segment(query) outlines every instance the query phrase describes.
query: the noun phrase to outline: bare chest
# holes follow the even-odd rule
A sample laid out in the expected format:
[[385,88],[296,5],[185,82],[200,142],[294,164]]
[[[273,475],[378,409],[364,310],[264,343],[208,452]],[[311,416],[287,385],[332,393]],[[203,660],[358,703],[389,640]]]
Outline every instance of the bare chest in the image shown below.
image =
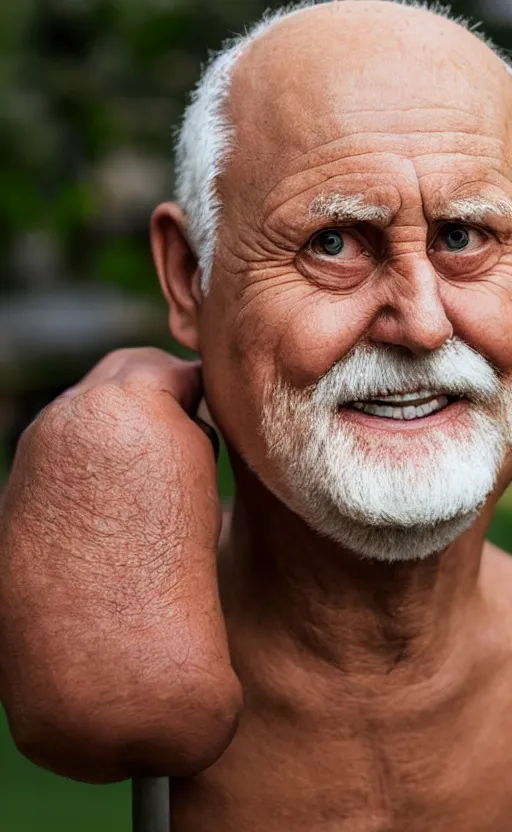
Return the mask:
[[475,728],[477,743],[466,742],[462,737],[441,738],[438,747],[429,749],[414,736],[402,739],[391,749],[377,737],[357,736],[356,726],[333,727],[330,735],[291,736],[274,725],[249,720],[242,724],[238,736],[220,760],[202,775],[173,785],[173,832],[321,832],[451,832],[511,832],[512,821],[512,735],[509,730],[509,751],[505,751],[498,737],[483,759],[480,732]]

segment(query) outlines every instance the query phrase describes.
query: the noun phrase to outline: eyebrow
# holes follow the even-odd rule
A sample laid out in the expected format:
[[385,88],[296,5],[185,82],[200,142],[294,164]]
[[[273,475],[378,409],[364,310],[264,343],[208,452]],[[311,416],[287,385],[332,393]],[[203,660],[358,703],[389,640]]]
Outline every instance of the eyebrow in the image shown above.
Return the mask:
[[512,201],[506,197],[500,197],[494,200],[484,197],[475,196],[454,200],[441,207],[438,208],[432,213],[433,219],[456,220],[478,224],[483,222],[488,218],[493,216],[499,218],[512,218]]
[[314,198],[309,206],[309,212],[311,217],[331,219],[335,221],[362,222],[374,221],[389,222],[392,217],[392,212],[388,207],[380,205],[367,203],[363,194],[344,195],[336,193],[321,194]]

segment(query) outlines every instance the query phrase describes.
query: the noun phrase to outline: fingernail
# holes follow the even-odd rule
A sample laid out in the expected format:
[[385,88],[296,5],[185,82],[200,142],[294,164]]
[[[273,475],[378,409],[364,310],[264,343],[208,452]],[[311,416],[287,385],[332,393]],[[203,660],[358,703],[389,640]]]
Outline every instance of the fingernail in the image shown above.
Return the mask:
[[62,399],[70,397],[76,395],[78,391],[78,386],[74,386],[67,389],[60,394],[58,398]]

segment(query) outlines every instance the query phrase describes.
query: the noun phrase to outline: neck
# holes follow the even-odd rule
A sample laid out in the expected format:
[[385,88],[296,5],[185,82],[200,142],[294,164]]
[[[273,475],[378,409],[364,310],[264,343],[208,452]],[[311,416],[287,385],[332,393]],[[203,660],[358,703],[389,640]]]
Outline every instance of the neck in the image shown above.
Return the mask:
[[310,663],[312,659],[356,677],[384,675],[399,667],[416,680],[421,673],[429,677],[452,656],[461,653],[477,630],[483,607],[479,585],[480,565],[486,528],[492,514],[492,506],[480,516],[471,529],[441,553],[425,559],[386,563],[361,558],[316,534],[271,494],[240,460],[233,459],[237,489],[227,559],[228,576],[223,583],[237,589],[227,601],[229,610],[241,626],[243,622],[271,644],[273,650],[290,650],[290,640],[296,644],[293,654]]

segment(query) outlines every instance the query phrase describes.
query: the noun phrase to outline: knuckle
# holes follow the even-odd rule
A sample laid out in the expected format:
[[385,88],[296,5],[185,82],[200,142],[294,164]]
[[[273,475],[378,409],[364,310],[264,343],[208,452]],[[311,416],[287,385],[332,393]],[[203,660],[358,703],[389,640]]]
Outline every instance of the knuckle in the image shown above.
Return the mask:
[[145,360],[153,358],[158,358],[165,354],[163,351],[155,347],[150,346],[146,347],[121,348],[110,354],[125,358],[128,360]]
[[71,404],[73,419],[86,421],[91,418],[102,419],[106,417],[105,421],[106,425],[110,424],[110,416],[121,417],[129,405],[128,398],[123,388],[114,382],[106,381],[98,384],[80,393]]
[[138,354],[141,352],[141,348],[133,347],[122,347],[109,352],[99,363],[100,365],[104,363],[119,365],[130,362],[137,359]]
[[95,428],[107,435],[117,435],[128,440],[134,432],[136,438],[140,438],[147,430],[148,423],[150,419],[150,411],[143,397],[135,396],[124,387],[111,383],[104,383],[84,392],[76,402],[76,407],[73,413],[73,422],[87,428]]
[[169,375],[182,371],[186,364],[175,357],[155,348],[146,348],[124,367],[124,380],[131,388],[148,389],[158,389],[165,385]]
[[103,460],[105,465],[123,462],[132,457],[136,448],[140,451],[152,441],[151,418],[143,398],[134,396],[115,384],[106,382],[80,393],[73,400],[54,403],[43,412],[38,420],[24,433],[19,448],[19,453],[25,464],[38,469],[42,473],[49,471],[59,474],[59,479],[73,471],[77,475],[94,463]]
[[125,376],[125,383],[126,389],[136,393],[139,392],[147,392],[149,390],[153,390],[159,387],[164,377],[162,367],[151,364],[141,362],[130,367]]
[[141,347],[139,348],[123,348],[115,351],[109,355],[116,363],[127,371],[133,370],[134,372],[138,372],[142,368],[150,367],[158,369],[172,361],[173,357],[167,354],[163,351],[155,347]]
[[133,465],[135,460],[141,460],[154,443],[150,417],[144,402],[139,398],[132,396],[120,387],[112,384],[103,384],[85,392],[73,403],[68,414],[65,427],[60,429],[61,447],[69,461],[79,462],[84,471],[93,477],[102,473],[107,474],[109,480]]
[[66,410],[61,405],[54,403],[45,410],[31,428],[30,434],[26,438],[26,458],[33,461],[34,465],[43,467],[47,464],[51,466],[53,460],[61,456],[62,447],[65,441],[69,421]]
[[32,465],[37,466],[52,459],[58,446],[58,439],[61,426],[61,419],[58,407],[53,402],[40,414],[38,418],[27,427],[19,438],[12,473],[16,473],[20,467],[24,470]]

